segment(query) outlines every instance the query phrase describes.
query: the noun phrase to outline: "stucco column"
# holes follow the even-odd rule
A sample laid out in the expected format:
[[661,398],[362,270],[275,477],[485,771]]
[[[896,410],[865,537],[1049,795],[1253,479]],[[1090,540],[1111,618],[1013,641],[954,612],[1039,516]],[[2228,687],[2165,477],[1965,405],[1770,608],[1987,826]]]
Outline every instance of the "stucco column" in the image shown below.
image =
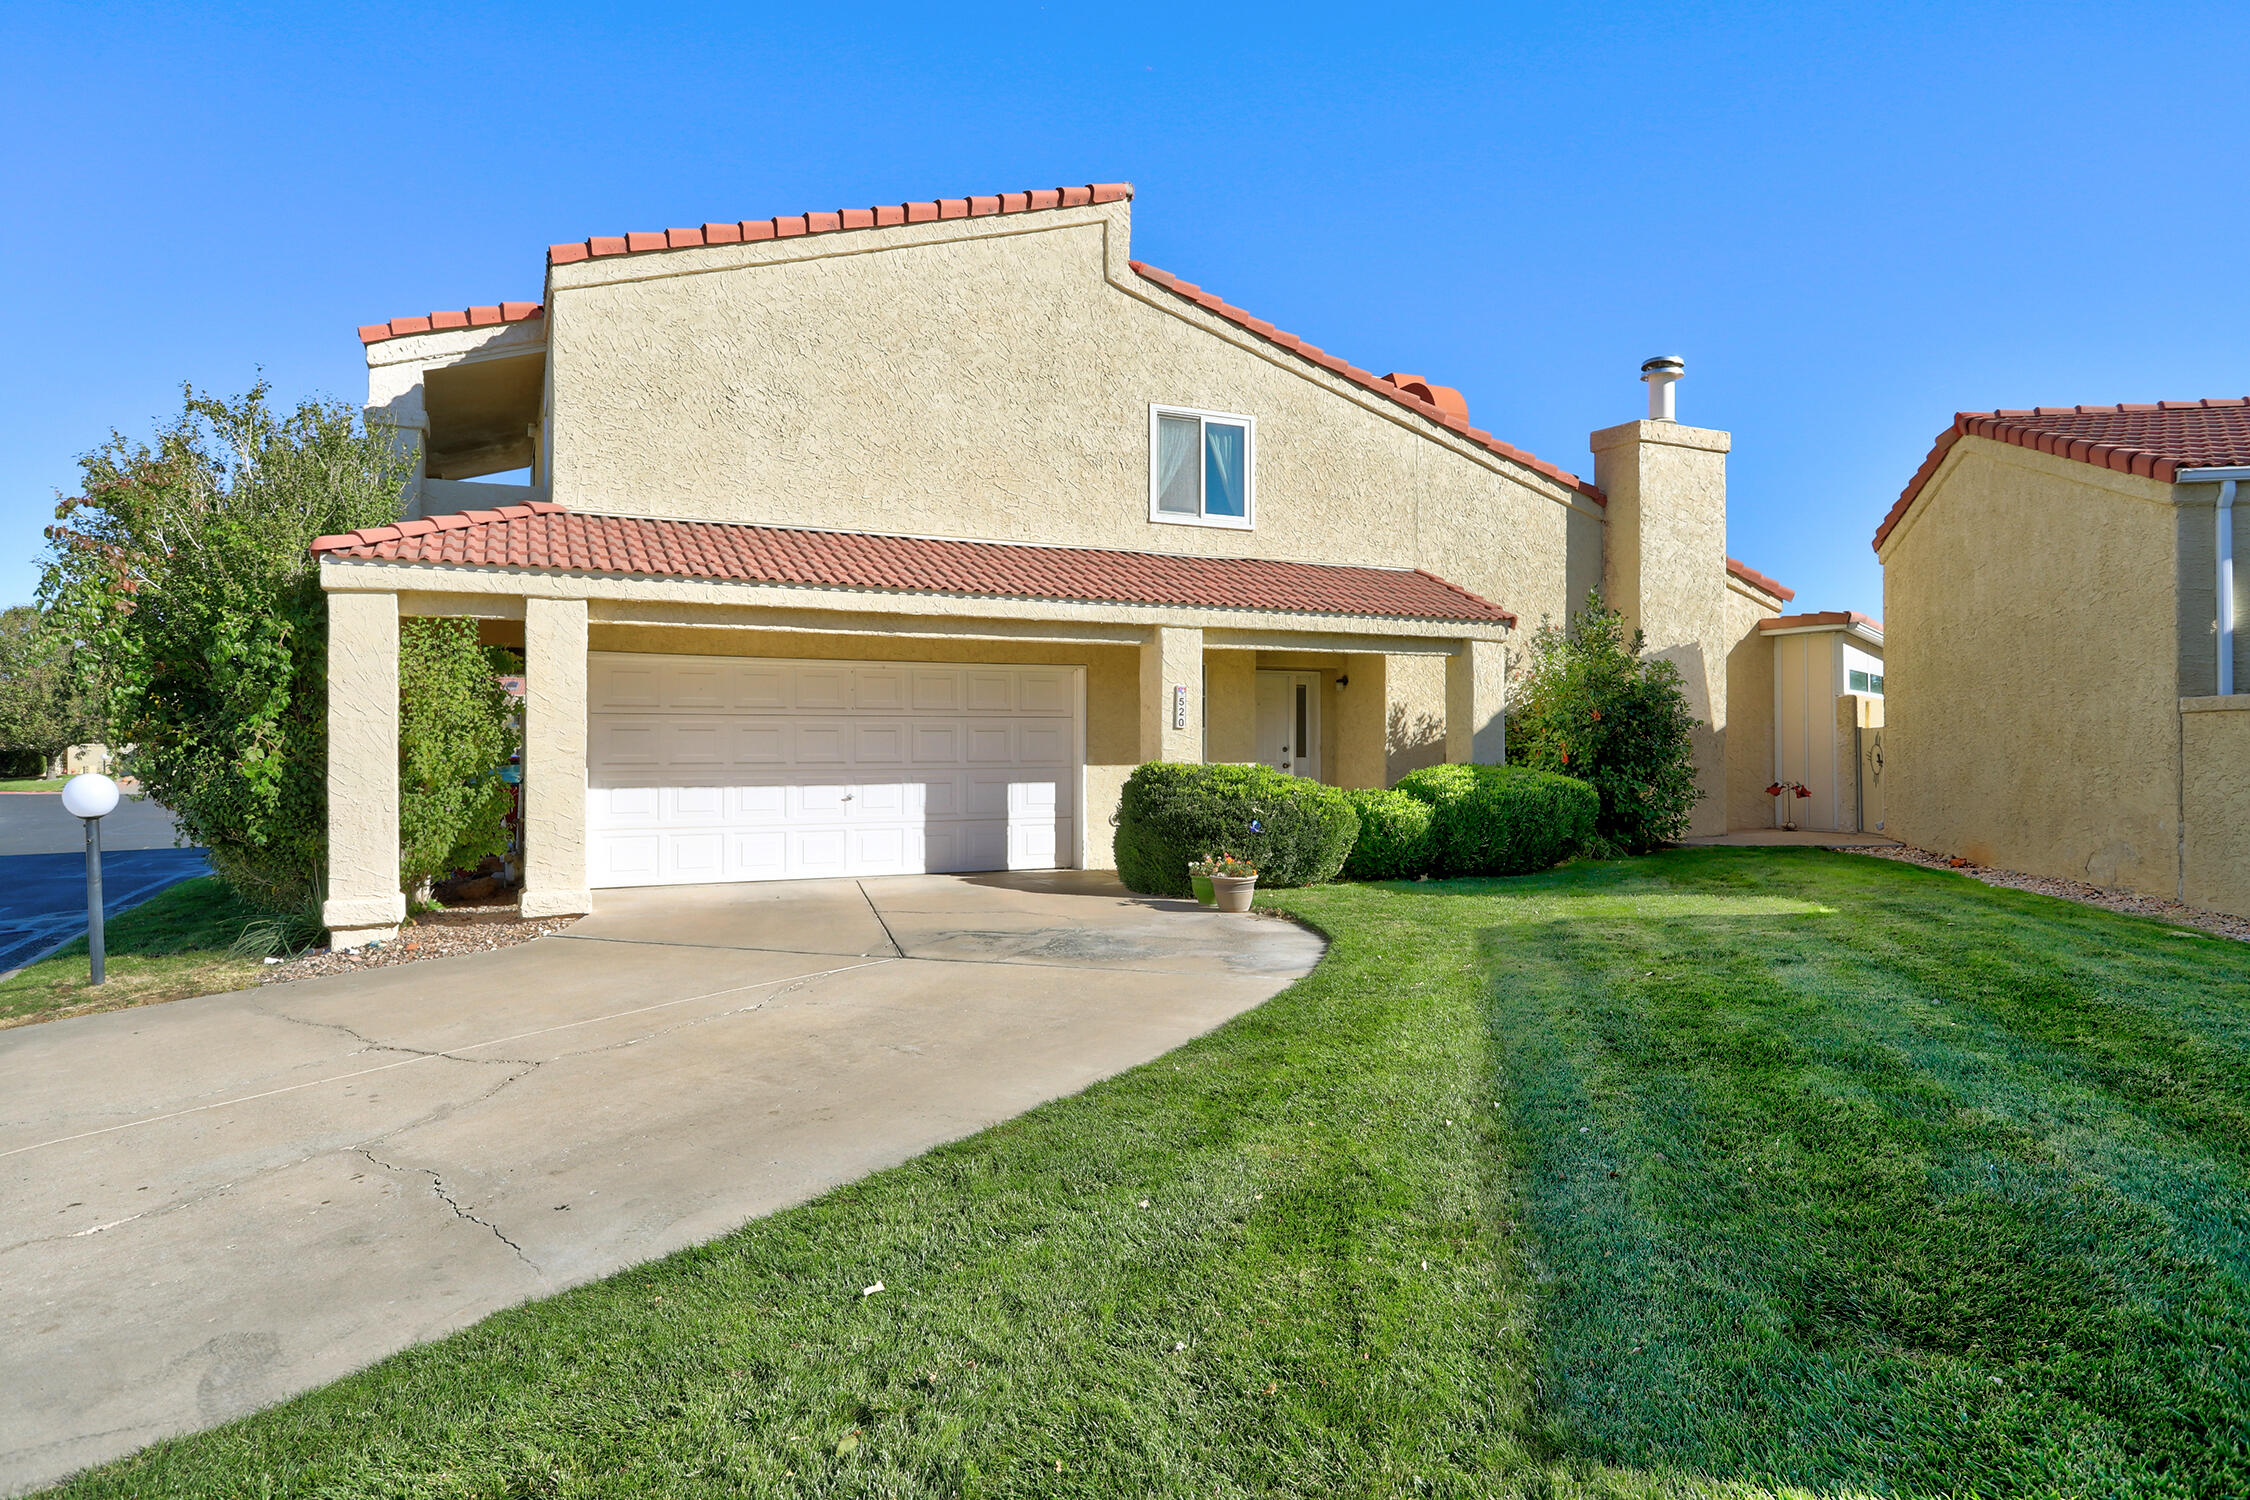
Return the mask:
[[1501,764],[1505,758],[1505,723],[1506,663],[1505,644],[1498,640],[1464,639],[1447,659],[1446,682],[1446,761],[1454,763]]
[[327,741],[328,852],[327,891],[321,914],[336,947],[354,947],[392,938],[406,913],[399,868],[398,714],[398,599],[390,592],[337,592],[327,595],[328,632],[327,649],[328,732]]
[[1142,761],[1200,762],[1203,758],[1203,631],[1194,628],[1156,627],[1142,645],[1140,658],[1141,708],[1140,757]]
[[525,918],[582,914],[592,911],[586,852],[588,617],[586,601],[533,598],[526,600],[523,818],[524,860],[521,912]]

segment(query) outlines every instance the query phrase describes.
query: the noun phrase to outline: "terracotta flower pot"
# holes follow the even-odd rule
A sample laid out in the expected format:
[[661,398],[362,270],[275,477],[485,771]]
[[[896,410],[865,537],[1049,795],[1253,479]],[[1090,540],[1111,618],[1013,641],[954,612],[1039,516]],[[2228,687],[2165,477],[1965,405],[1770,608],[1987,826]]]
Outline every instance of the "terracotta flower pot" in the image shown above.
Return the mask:
[[1214,875],[1211,879],[1217,909],[1223,912],[1246,912],[1250,909],[1252,896],[1256,886],[1256,876],[1240,877]]
[[1215,901],[1212,877],[1199,875],[1191,875],[1191,883],[1195,900],[1202,906],[1213,906]]

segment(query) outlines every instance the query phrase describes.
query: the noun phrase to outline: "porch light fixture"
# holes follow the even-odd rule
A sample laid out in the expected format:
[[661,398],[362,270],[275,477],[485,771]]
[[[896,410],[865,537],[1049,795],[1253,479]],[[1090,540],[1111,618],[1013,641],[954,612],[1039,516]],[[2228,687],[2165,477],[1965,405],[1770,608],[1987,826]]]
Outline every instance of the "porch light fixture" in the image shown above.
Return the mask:
[[86,773],[71,778],[60,793],[65,811],[84,821],[88,896],[88,937],[92,985],[103,985],[105,956],[99,826],[100,820],[116,808],[120,795],[117,783],[105,775]]

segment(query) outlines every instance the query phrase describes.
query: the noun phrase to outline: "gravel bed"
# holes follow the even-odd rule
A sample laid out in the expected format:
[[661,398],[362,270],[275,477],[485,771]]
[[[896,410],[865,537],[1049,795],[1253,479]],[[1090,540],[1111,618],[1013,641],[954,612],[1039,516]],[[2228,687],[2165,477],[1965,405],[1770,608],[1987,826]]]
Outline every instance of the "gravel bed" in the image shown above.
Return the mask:
[[2237,940],[2250,941],[2250,919],[2185,905],[2174,901],[2063,879],[2039,877],[1977,864],[1905,846],[1855,846],[1844,851],[1954,871],[1991,885],[2045,894],[2122,913],[2147,917],[2195,928]]
[[563,931],[579,919],[570,916],[530,920],[521,919],[513,902],[488,906],[456,907],[426,913],[403,926],[396,938],[384,943],[346,950],[315,949],[288,960],[265,964],[262,984],[350,972],[504,948]]

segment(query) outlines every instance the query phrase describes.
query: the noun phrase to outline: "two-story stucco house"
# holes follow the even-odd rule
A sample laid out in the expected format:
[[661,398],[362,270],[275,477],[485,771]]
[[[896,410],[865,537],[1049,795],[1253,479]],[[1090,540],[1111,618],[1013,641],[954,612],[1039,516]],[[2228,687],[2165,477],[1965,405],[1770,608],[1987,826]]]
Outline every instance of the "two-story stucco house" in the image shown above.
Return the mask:
[[1896,636],[1887,675],[1888,832],[1914,844],[2040,875],[2076,879],[2250,916],[2250,692],[2250,650],[2237,626],[2244,591],[2233,564],[2235,490],[2250,474],[2250,400],[2219,400],[1958,413],[1874,536],[1884,568],[1886,622]]
[[1668,421],[1675,364],[1651,362],[1652,417],[1596,431],[1591,482],[1473,426],[1459,393],[1405,373],[1375,376],[1130,256],[1130,188],[1097,185],[674,229],[551,247],[544,298],[365,326],[371,416],[420,448],[421,471],[409,520],[316,544],[331,617],[330,924],[340,943],[381,938],[403,917],[396,876],[396,642],[401,615],[466,615],[526,657],[524,912],[583,913],[602,887],[947,870],[1109,866],[1113,809],[1131,766],[1149,759],[1262,761],[1338,784],[1373,787],[1429,760],[1499,760],[1508,663],[1527,627],[1567,617],[1598,584],[1686,674],[1703,733],[1700,832],[1770,822],[1771,691],[1729,697],[1729,654],[1764,650],[1756,624],[1779,613],[1789,591],[1725,556],[1725,434]]

